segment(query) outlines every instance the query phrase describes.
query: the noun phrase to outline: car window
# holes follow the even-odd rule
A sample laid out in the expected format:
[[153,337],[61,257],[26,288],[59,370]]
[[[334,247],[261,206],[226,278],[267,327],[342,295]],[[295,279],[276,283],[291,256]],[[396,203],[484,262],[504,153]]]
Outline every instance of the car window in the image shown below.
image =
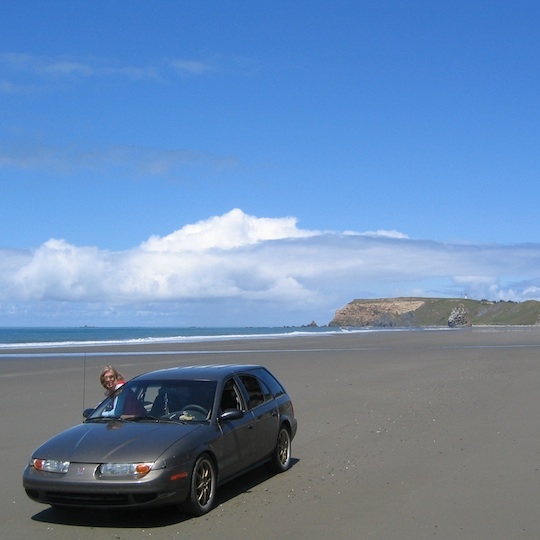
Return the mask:
[[247,392],[249,399],[249,408],[252,409],[265,402],[265,398],[263,392],[260,385],[258,381],[255,377],[248,375],[240,375],[239,377],[243,384]]
[[264,401],[267,401],[272,399],[273,398],[272,394],[269,389],[266,385],[262,380],[258,380],[259,383],[263,392],[264,397]]
[[243,404],[240,391],[236,383],[233,378],[229,378],[225,383],[220,404],[221,411],[224,411],[228,409],[234,409],[243,410]]
[[143,404],[147,408],[153,403],[157,396],[160,386],[155,384],[147,385],[137,388],[137,397]]
[[265,369],[261,368],[256,371],[258,378],[266,384],[274,397],[278,397],[286,393],[283,387],[272,374]]
[[[180,413],[186,409],[197,411],[196,420],[209,417],[213,404],[217,383],[213,381],[181,380],[158,380],[156,381],[133,381],[126,383],[118,393],[118,405],[122,404],[122,392],[130,393],[130,401],[135,400],[138,408],[136,412],[130,414],[143,415],[149,415],[156,418],[164,417],[176,413]],[[114,398],[110,398],[108,405],[101,407],[102,411],[96,410],[97,415],[102,414],[107,417],[107,408],[112,410],[115,405]],[[115,411],[116,415],[129,414],[124,406],[122,410]]]
[[123,416],[137,416],[147,414],[142,402],[137,397],[138,392],[126,384],[119,388],[109,397],[100,404],[92,413],[91,417],[101,416],[105,417],[116,418]]

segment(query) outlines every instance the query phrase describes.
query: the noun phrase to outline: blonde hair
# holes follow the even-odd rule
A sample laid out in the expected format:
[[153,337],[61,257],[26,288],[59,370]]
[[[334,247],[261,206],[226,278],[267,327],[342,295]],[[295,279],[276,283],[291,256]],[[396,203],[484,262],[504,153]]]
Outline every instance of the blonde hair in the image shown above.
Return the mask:
[[101,383],[103,387],[107,387],[105,385],[105,380],[104,378],[106,373],[111,372],[112,372],[114,376],[117,381],[123,380],[123,378],[121,374],[114,367],[110,365],[107,365],[101,370],[99,378]]

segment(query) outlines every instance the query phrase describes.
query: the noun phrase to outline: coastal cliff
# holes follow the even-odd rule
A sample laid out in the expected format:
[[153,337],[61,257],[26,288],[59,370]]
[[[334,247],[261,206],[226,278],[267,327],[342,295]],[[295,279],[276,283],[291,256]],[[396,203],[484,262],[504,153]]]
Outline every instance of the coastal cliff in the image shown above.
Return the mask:
[[540,302],[534,300],[523,302],[502,301],[496,302],[484,300],[479,301],[466,299],[403,297],[401,298],[365,300],[358,299],[337,310],[329,326],[334,327],[350,326],[355,327],[413,327],[442,326],[459,327],[475,325],[540,325]]

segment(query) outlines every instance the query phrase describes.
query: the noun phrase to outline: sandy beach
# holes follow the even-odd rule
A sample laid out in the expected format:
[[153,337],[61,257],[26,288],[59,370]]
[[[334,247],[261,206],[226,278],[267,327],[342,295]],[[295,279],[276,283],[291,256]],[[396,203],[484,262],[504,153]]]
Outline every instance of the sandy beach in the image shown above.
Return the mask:
[[[0,397],[2,408],[0,455],[4,478],[0,486],[2,535],[6,539],[95,540],[197,538],[281,538],[398,540],[441,539],[539,539],[540,519],[537,506],[540,477],[540,328],[475,328],[456,331],[403,331],[197,343],[17,351],[16,357],[7,350],[0,352]],[[266,364],[281,380],[293,399],[300,428],[293,444],[294,465],[287,473],[271,476],[262,468],[219,489],[216,508],[203,518],[187,518],[173,508],[143,511],[57,511],[29,500],[22,489],[21,474],[33,450],[44,440],[82,420],[81,409],[99,403],[103,394],[98,382],[99,369],[112,362],[128,378],[153,369],[178,365],[236,362]]]

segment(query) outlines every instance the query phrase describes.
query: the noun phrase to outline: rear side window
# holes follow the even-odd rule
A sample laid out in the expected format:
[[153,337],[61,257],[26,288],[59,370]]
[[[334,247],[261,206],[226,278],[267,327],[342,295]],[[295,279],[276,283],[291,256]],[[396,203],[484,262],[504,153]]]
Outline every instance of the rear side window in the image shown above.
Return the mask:
[[256,374],[268,387],[270,391],[274,397],[278,397],[286,393],[283,387],[272,374],[265,369],[257,369]]
[[272,394],[266,385],[262,380],[258,379],[258,381],[260,385],[264,395],[264,401],[268,401],[274,398]]
[[238,375],[243,384],[248,394],[249,400],[249,404],[250,410],[265,402],[265,398],[263,392],[259,383],[256,378],[248,375]]

